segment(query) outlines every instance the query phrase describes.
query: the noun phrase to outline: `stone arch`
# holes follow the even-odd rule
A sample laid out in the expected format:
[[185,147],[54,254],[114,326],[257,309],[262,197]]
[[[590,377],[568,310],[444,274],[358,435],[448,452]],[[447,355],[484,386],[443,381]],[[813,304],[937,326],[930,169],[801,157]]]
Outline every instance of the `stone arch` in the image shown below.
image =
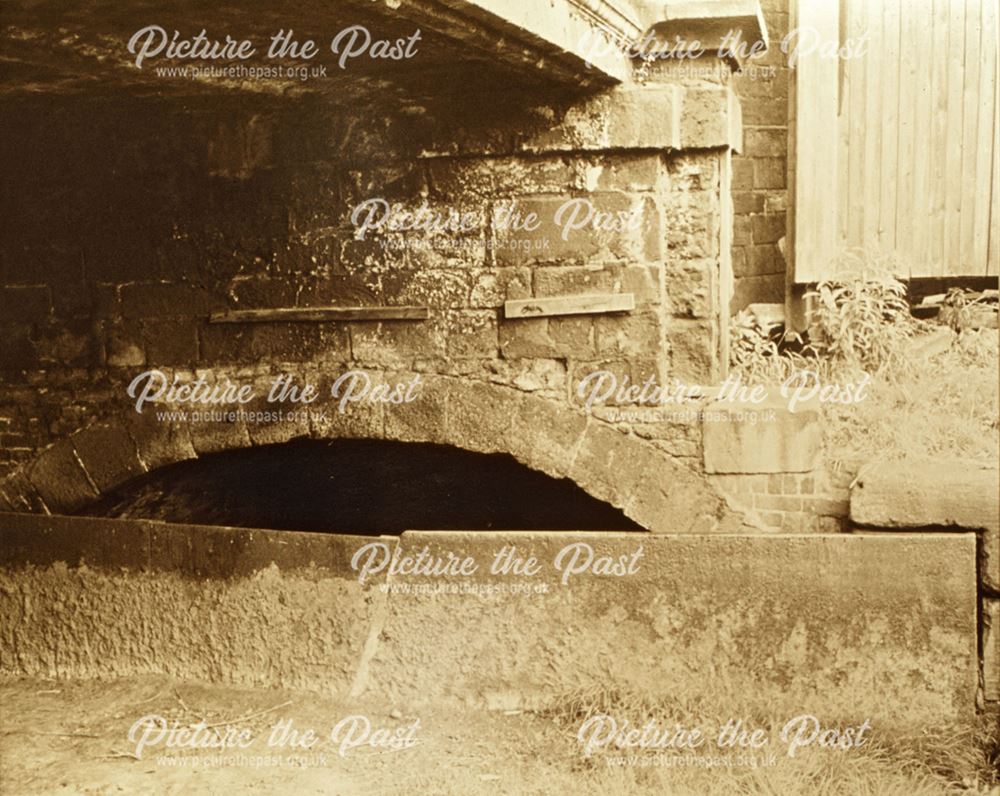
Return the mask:
[[[325,439],[350,437],[444,444],[479,453],[508,453],[523,465],[556,478],[569,478],[588,494],[619,509],[643,528],[655,532],[705,532],[739,528],[740,523],[704,476],[648,441],[557,400],[499,385],[447,376],[423,375],[418,400],[405,405],[357,405],[341,413],[335,400],[318,401],[309,408],[326,417],[306,423],[234,424],[159,419],[149,406],[140,414],[130,407],[56,442],[0,484],[0,498],[10,510],[73,513],[133,478],[161,467],[204,454],[307,437]],[[398,380],[397,374],[385,374],[387,380]]]

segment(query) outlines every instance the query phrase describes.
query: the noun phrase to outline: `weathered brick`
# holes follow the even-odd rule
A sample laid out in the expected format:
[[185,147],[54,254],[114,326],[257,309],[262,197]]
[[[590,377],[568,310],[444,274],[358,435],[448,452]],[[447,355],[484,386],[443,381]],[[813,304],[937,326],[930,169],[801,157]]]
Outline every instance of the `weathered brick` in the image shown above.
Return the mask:
[[531,289],[532,270],[523,266],[522,268],[502,268],[473,272],[470,301],[471,308],[490,308],[503,306],[504,301],[530,297],[532,293]]
[[783,158],[787,155],[787,130],[782,128],[777,129],[748,127],[745,131],[745,152],[756,157]]
[[[743,102],[742,107],[744,124],[748,126],[785,126],[788,122],[788,102],[787,97],[755,97],[750,100]],[[776,47],[772,47],[773,50],[780,50]]]
[[126,368],[142,366],[146,363],[146,356],[141,325],[138,321],[132,320],[107,322],[104,328],[106,361],[109,366]]
[[732,241],[734,246],[743,246],[752,243],[751,222],[751,216],[745,215],[737,215],[733,221],[733,237]]
[[734,192],[745,191],[753,190],[753,179],[754,173],[753,160],[747,157],[741,156],[734,156],[732,160],[732,166],[731,187]]
[[441,158],[432,159],[428,163],[429,184],[433,195],[453,199],[472,195],[489,198],[504,194],[551,193],[561,193],[574,188],[584,188],[581,177],[570,163],[561,158],[504,157],[463,159]]
[[785,187],[786,173],[786,160],[782,158],[755,158],[753,162],[754,173],[753,182],[755,189],[776,189]]
[[29,324],[0,322],[0,372],[5,373],[5,378],[11,378],[14,373],[31,370],[37,368],[39,364],[39,359],[35,341],[32,338],[32,328]]
[[752,232],[755,245],[775,243],[781,238],[785,236],[786,228],[785,214],[771,215],[758,214],[752,217]]
[[806,509],[819,516],[847,517],[850,510],[850,503],[846,500],[841,500],[822,497],[811,497],[803,499],[803,504]]
[[747,248],[747,260],[743,276],[764,276],[774,274],[784,275],[785,271],[784,261],[777,246],[773,244],[760,244]]
[[[660,154],[623,154],[600,159],[595,165],[584,164],[584,174],[580,182],[582,187],[589,189],[618,191],[649,191],[657,188],[665,173]],[[594,185],[595,178],[591,169],[597,169],[596,185]]]
[[445,356],[447,339],[443,330],[428,323],[359,323],[350,324],[350,350],[354,359],[360,362],[398,367],[407,365],[416,357],[432,358]]
[[765,199],[761,193],[750,191],[737,191],[733,193],[733,202],[734,212],[737,216],[763,212]]
[[803,507],[803,502],[801,498],[782,495],[754,495],[753,500],[754,507],[757,508],[771,511],[792,512],[801,512]]

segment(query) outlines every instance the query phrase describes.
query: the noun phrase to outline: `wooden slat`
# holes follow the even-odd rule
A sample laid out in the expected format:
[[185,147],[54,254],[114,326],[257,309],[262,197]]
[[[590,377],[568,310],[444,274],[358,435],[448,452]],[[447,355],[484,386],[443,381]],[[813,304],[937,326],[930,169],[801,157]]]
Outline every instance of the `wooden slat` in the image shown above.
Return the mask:
[[882,29],[882,2],[868,2],[861,5],[866,8],[871,45],[865,58],[866,78],[865,116],[851,123],[863,126],[865,143],[864,154],[864,190],[862,195],[864,216],[862,245],[866,248],[874,248],[878,239],[880,185],[881,173],[880,162],[883,125],[881,104],[885,45]]
[[[855,58],[846,62],[845,67],[849,70],[851,90],[849,109],[842,122],[846,129],[846,144],[849,174],[849,187],[847,235],[845,242],[846,247],[861,247],[864,242],[864,229],[865,135],[865,99],[867,95],[867,61],[876,45],[869,37],[868,54],[863,58]],[[850,4],[849,37],[855,41],[867,31],[867,20],[866,5],[858,0],[843,0]]]
[[947,103],[947,113],[946,138],[943,151],[945,163],[944,231],[943,256],[940,265],[940,276],[960,268],[961,249],[960,222],[962,191],[962,134],[964,107],[963,94],[966,77],[964,65],[965,35],[965,0],[950,0],[948,12]]
[[[829,272],[837,250],[837,185],[838,137],[837,118],[838,64],[836,59],[822,57],[820,53],[822,46],[803,54],[796,66],[795,162],[796,204],[794,215],[795,269],[796,280],[800,282],[816,281]],[[816,29],[820,42],[837,44],[839,40],[839,13],[837,5],[826,0],[800,0],[798,14],[798,27]]]
[[877,122],[881,130],[881,151],[878,159],[880,170],[878,207],[873,209],[878,219],[876,245],[880,251],[894,252],[896,247],[895,220],[896,197],[900,176],[898,165],[899,135],[900,57],[900,15],[899,0],[882,0],[874,6],[882,5],[882,64],[880,84],[881,100],[881,114]]
[[897,187],[895,210],[895,250],[908,269],[907,277],[915,267],[914,234],[919,223],[915,205],[919,199],[915,194],[917,164],[915,156],[916,127],[925,125],[925,118],[917,115],[918,97],[926,87],[918,82],[918,60],[923,61],[928,55],[916,47],[919,16],[914,10],[903,9],[900,20],[899,69],[899,109],[896,160]]
[[[902,274],[911,278],[992,275],[1000,269],[1000,238],[997,206],[1000,187],[997,118],[999,8],[994,0],[841,0],[845,39],[855,41],[867,34],[867,55],[842,61],[840,86],[832,86],[825,72],[803,57],[796,75],[796,169],[794,191],[794,278],[800,284],[830,275],[830,253],[841,247],[860,248],[871,254],[895,254]],[[818,29],[823,40],[821,0],[806,0],[798,25]],[[829,246],[824,206],[834,208],[834,244]],[[830,123],[827,109],[836,106],[836,131],[832,136],[819,128]],[[837,169],[828,180],[822,165]],[[836,158],[829,158],[832,137]]]
[[[1000,110],[998,106],[997,90],[1000,79],[1000,22],[996,3],[984,3],[980,42],[980,105],[977,129],[977,199],[974,212],[974,261],[979,267],[979,272],[988,275],[998,275],[1000,267],[1000,252],[997,248],[998,207],[997,202],[1000,191],[1000,127],[997,120]],[[990,231],[991,219],[994,229],[992,236]]]
[[[980,60],[980,40],[982,24],[982,15],[985,11],[976,0],[965,0],[965,42],[964,65],[961,186],[959,218],[959,263],[972,268],[974,261],[975,242],[974,238],[975,208],[988,195],[988,184],[982,189],[983,181],[980,174],[977,180],[977,142],[979,113],[981,101],[980,89],[983,75]],[[951,258],[949,272],[955,265],[954,258]]]
[[930,0],[924,0],[919,6],[919,15],[914,8],[905,15],[912,21],[912,32],[904,48],[912,51],[917,60],[915,81],[916,93],[914,113],[913,148],[912,154],[914,174],[913,189],[911,195],[911,214],[902,227],[911,226],[913,233],[906,239],[911,241],[908,256],[912,276],[918,276],[929,272],[931,260],[930,253],[930,227],[928,222],[931,210],[932,159],[927,154],[933,151],[934,131],[931,121],[933,116],[933,72],[936,67],[933,31],[930,21],[933,6]]
[[[840,61],[838,69],[837,124],[838,131],[837,154],[838,161],[837,176],[837,244],[838,250],[847,246],[851,206],[850,181],[851,171],[850,128],[846,121],[850,112],[850,100],[852,92],[856,91],[854,74],[851,62],[845,59]],[[840,3],[840,27],[842,37],[851,37],[850,32],[854,23],[853,5],[846,0]]]
[[945,230],[944,216],[945,212],[947,123],[948,104],[947,98],[948,34],[948,0],[934,0],[931,20],[933,33],[932,103],[931,112],[932,138],[930,151],[925,155],[931,158],[930,206],[928,215],[929,231],[928,251],[929,261],[927,272],[922,276],[939,276],[943,273]]
[[323,307],[254,309],[225,311],[211,314],[209,320],[213,323],[249,323],[291,321],[319,322],[328,321],[378,321],[401,320],[423,320],[429,318],[429,309],[425,306],[358,306],[352,307],[327,306]]
[[635,307],[634,293],[623,293],[619,294],[581,295],[511,300],[505,302],[505,318],[530,318],[552,316],[582,314],[594,314],[632,311]]

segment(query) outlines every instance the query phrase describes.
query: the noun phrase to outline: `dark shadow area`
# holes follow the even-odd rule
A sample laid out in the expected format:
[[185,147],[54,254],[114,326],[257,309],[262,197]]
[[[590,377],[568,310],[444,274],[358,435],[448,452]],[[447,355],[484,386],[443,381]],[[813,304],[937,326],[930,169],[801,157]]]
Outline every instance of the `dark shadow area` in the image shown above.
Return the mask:
[[556,479],[523,466],[509,455],[475,453],[448,446],[373,440],[300,441],[226,452],[161,468],[121,487],[81,513],[91,516],[150,519],[181,523],[356,534],[397,534],[407,530],[643,530],[617,509],[593,498],[568,479]]

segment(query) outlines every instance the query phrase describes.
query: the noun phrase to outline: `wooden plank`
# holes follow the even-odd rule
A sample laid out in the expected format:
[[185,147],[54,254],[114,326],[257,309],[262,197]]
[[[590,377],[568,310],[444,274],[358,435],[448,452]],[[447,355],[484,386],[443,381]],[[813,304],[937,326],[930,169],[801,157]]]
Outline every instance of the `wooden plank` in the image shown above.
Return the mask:
[[300,321],[310,322],[343,321],[423,320],[429,318],[429,309],[425,306],[358,306],[352,307],[324,306],[320,307],[283,308],[235,310],[217,312],[210,315],[209,319],[210,323],[246,323]]
[[[849,123],[850,100],[854,81],[850,60],[843,59],[838,63],[837,132],[838,136],[837,149],[838,166],[837,171],[837,245],[839,251],[847,246],[850,213],[853,203],[850,194],[850,128]],[[844,37],[849,37],[853,21],[852,0],[840,0],[840,29]]]
[[980,59],[980,40],[983,14],[988,13],[977,0],[966,0],[962,143],[962,157],[959,223],[959,261],[950,265],[960,267],[961,271],[949,270],[950,274],[966,275],[976,273],[974,227],[976,205],[982,202],[988,194],[977,190],[977,183],[982,184],[982,180],[977,178],[977,153],[976,148],[981,97],[982,73]]
[[960,221],[962,190],[962,134],[964,107],[963,92],[966,75],[964,67],[965,35],[965,0],[950,0],[948,22],[947,93],[947,130],[943,153],[945,161],[944,236],[940,275],[944,276],[962,273],[961,255]]
[[839,6],[826,0],[802,0],[799,4],[799,25],[817,31],[819,45],[799,59],[795,72],[796,88],[795,153],[795,278],[797,282],[817,281],[830,273],[830,266],[837,252],[837,159],[838,139],[837,123],[838,59],[821,56],[824,45],[839,43]]
[[948,0],[934,0],[932,17],[933,35],[932,104],[930,117],[933,131],[929,156],[931,162],[930,205],[928,214],[929,232],[928,252],[929,264],[927,271],[920,276],[940,276],[943,272],[945,229],[946,160],[948,104],[947,100],[948,46]]
[[976,242],[976,263],[987,276],[1000,275],[1000,160],[1000,126],[996,117],[1000,114],[1000,99],[997,94],[1000,83],[1000,13],[995,3],[983,3],[981,47],[982,82],[980,95],[983,103],[980,113],[977,150],[979,154],[977,161],[977,169],[982,175],[982,184],[977,195],[975,228]]
[[881,85],[883,80],[884,54],[885,45],[882,29],[882,2],[867,2],[867,15],[871,44],[865,57],[866,73],[866,93],[864,117],[856,122],[865,126],[863,210],[864,214],[862,246],[867,249],[876,247],[878,239],[880,184],[882,171],[880,164],[882,134],[883,130]]
[[[865,111],[865,101],[867,94],[867,63],[878,44],[870,38],[865,57],[848,60],[845,65],[849,71],[850,93],[849,109],[844,123],[847,129],[847,137],[848,169],[849,213],[845,245],[851,248],[864,246],[864,222],[865,204],[863,200],[865,177],[865,138],[866,134]],[[849,33],[851,39],[856,40],[867,32],[868,27],[865,0],[843,0],[850,4]]]
[[880,169],[878,208],[872,208],[878,218],[876,243],[879,250],[888,254],[896,253],[895,219],[896,212],[896,195],[900,177],[898,166],[899,134],[900,50],[900,15],[899,0],[882,0],[883,22],[881,50],[883,55],[880,85],[881,95],[881,150],[878,158]]
[[913,140],[914,178],[913,190],[911,194],[911,215],[908,221],[912,228],[910,252],[911,276],[925,275],[930,272],[931,257],[930,228],[932,171],[934,138],[932,121],[933,115],[933,77],[937,56],[934,51],[934,30],[931,21],[932,4],[930,0],[925,0],[917,14],[915,9],[908,12],[905,16],[914,22],[912,37],[907,46],[916,55],[917,65],[915,82],[916,88]]
[[[991,192],[989,238],[987,265],[987,274],[994,276],[1000,274],[1000,126],[994,116],[993,155],[992,182]],[[995,76],[995,81],[1000,82],[1000,77]]]
[[916,128],[925,126],[925,118],[917,115],[918,96],[926,87],[918,82],[918,60],[928,57],[926,51],[918,47],[918,21],[921,15],[911,10],[902,12],[900,25],[899,112],[896,174],[898,181],[894,222],[895,230],[895,250],[908,269],[904,276],[909,277],[915,268],[917,257],[914,247],[914,232],[919,223],[915,209],[916,153]]
[[579,295],[511,300],[505,301],[505,318],[529,318],[581,314],[595,314],[632,311],[635,307],[634,293],[621,293],[619,294]]

